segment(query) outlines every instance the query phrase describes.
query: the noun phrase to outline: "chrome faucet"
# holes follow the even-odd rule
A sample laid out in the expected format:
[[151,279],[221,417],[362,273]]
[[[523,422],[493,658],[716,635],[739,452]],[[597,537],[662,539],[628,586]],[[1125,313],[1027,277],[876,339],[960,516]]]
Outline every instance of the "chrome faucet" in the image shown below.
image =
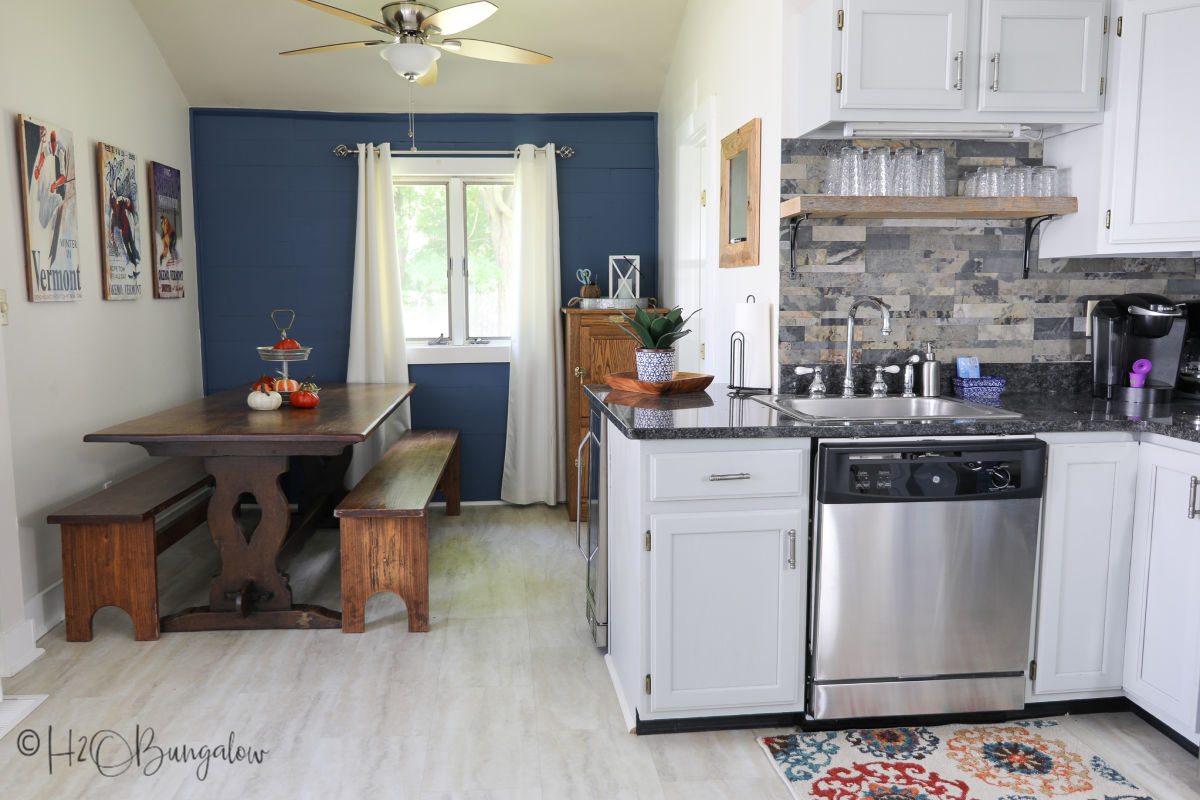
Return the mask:
[[902,397],[907,398],[912,398],[916,397],[914,389],[914,365],[922,362],[922,354],[916,353],[911,355],[906,360],[904,368]]
[[798,376],[810,374],[814,375],[813,379],[810,385],[809,392],[809,398],[824,398],[826,395],[826,386],[823,380],[823,368],[820,366],[811,367],[798,366],[794,368],[794,373]]
[[881,335],[885,337],[890,334],[890,307],[881,298],[874,296],[866,296],[853,302],[848,312],[846,342],[845,374],[842,394],[842,398],[851,398],[855,396],[853,372],[853,342],[855,319],[855,313],[861,305],[868,304],[874,305],[880,310],[882,317]]

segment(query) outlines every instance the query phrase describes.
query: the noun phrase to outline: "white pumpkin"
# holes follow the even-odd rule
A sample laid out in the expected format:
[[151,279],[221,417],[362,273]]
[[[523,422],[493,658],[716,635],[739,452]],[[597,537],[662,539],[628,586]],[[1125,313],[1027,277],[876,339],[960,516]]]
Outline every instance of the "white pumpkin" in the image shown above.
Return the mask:
[[280,408],[282,401],[280,393],[273,391],[256,390],[251,392],[247,398],[247,403],[250,408],[254,410],[274,410]]

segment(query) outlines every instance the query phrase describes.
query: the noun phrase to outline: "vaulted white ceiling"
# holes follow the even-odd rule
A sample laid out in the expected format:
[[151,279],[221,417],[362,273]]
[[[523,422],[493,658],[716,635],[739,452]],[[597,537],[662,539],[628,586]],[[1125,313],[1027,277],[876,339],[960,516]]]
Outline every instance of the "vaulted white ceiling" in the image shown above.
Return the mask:
[[[444,52],[440,60],[437,85],[413,88],[414,109],[419,113],[438,112],[525,113],[655,111],[657,106],[687,0],[494,0],[500,11],[461,36],[505,43],[549,54],[555,62],[542,67],[482,61]],[[402,112],[408,109],[409,87],[380,57],[377,47],[283,57],[281,51],[325,44],[382,38],[369,28],[325,13],[293,0],[132,0],[192,106],[232,107],[354,112]],[[329,4],[380,20],[380,4],[372,0],[324,0]],[[466,0],[424,0],[442,9]]]

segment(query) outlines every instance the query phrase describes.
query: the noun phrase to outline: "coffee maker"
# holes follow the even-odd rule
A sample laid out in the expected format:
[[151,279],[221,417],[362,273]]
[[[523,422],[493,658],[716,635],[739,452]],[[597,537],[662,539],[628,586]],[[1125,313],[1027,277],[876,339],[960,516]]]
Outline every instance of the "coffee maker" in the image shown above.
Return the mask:
[[1155,404],[1170,402],[1178,374],[1187,327],[1187,318],[1180,306],[1159,294],[1133,293],[1100,301],[1092,310],[1093,395],[1122,403]]
[[1181,303],[1188,323],[1175,394],[1188,399],[1200,399],[1200,301],[1193,300]]

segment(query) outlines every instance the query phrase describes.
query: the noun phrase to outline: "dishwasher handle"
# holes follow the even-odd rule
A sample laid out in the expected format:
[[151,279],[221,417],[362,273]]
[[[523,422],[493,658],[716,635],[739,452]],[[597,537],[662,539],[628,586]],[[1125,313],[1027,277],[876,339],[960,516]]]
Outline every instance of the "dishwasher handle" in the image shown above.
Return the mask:
[[576,512],[577,534],[577,548],[589,564],[597,551],[593,550],[590,554],[584,548],[581,537],[582,529],[582,493],[583,453],[585,447],[589,445],[590,441],[595,440],[599,445],[599,440],[590,429],[583,438],[577,450],[576,467]]

